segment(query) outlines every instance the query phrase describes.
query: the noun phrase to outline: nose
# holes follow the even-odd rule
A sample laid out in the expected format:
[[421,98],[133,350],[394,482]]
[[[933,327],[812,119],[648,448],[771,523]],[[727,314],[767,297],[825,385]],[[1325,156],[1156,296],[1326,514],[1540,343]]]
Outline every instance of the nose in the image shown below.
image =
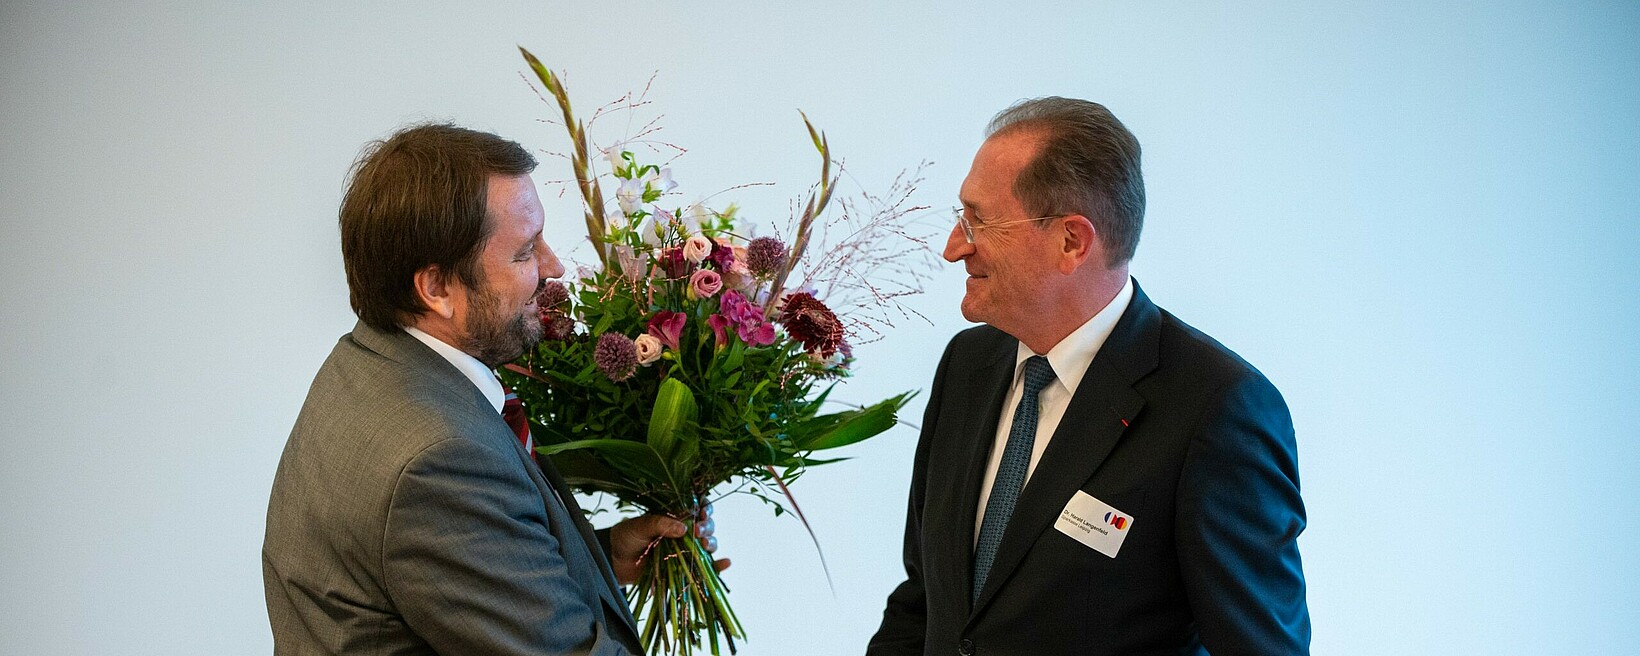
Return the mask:
[[953,225],[948,237],[943,256],[948,262],[955,263],[972,255],[975,249],[973,244],[969,243],[966,239],[960,225]]
[[543,240],[542,247],[542,256],[539,260],[539,276],[544,279],[555,279],[564,275],[565,271],[564,267],[551,248]]

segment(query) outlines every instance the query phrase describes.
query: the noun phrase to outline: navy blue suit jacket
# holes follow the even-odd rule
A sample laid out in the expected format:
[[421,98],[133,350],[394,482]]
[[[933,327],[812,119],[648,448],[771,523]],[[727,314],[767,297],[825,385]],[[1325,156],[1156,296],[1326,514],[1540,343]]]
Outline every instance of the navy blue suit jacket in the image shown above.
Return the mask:
[[[1056,654],[1308,654],[1310,624],[1296,539],[1305,526],[1291,417],[1280,394],[1262,374],[1222,345],[1157,307],[1137,287],[1132,301],[1092,363],[1020,498],[981,594],[971,603],[974,527],[980,484],[1016,364],[1016,339],[988,325],[965,330],[950,342],[936,373],[915,458],[905,532],[904,559],[907,578],[889,597],[882,624],[868,646],[868,655]],[[1134,517],[1117,557],[1105,556],[1053,528],[1062,510],[1079,490]]]

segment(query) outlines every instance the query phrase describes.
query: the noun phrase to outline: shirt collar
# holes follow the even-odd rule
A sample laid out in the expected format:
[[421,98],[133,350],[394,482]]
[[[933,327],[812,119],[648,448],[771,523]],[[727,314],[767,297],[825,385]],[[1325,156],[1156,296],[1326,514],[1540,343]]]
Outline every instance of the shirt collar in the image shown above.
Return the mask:
[[405,332],[419,340],[448,361],[477,387],[498,413],[502,410],[505,395],[501,383],[492,370],[474,357],[455,347],[414,327],[405,326]]
[[[1073,397],[1089,366],[1127,308],[1134,294],[1134,285],[1130,276],[1123,288],[1109,304],[1050,349],[1045,355],[1055,373],[1057,382]],[[1036,354],[1021,342],[1017,344],[1015,380],[1019,379],[1025,361]]]

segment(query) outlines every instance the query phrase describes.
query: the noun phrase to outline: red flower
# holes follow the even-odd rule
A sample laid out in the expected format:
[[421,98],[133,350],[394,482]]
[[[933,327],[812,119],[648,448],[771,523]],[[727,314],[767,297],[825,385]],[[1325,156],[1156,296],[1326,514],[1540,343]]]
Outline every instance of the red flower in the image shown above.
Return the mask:
[[543,327],[543,339],[550,341],[562,341],[570,339],[574,334],[575,325],[573,319],[558,311],[541,308],[540,317]]
[[711,252],[707,259],[714,264],[719,271],[728,272],[736,261],[734,252],[732,246],[726,243],[714,241]]
[[792,336],[804,345],[809,352],[817,354],[822,358],[829,358],[842,344],[844,333],[842,324],[833,312],[811,294],[804,292],[788,295],[777,319]]
[[663,249],[658,258],[658,264],[668,279],[676,279],[688,276],[694,270],[694,264],[688,261],[684,256],[682,248],[676,247]]
[[683,312],[659,311],[648,323],[646,332],[652,335],[674,350],[678,350],[682,331],[687,317]]
[[720,347],[725,345],[728,339],[726,329],[730,325],[731,321],[721,314],[714,314],[707,318],[707,324],[713,332],[715,337],[715,346]]

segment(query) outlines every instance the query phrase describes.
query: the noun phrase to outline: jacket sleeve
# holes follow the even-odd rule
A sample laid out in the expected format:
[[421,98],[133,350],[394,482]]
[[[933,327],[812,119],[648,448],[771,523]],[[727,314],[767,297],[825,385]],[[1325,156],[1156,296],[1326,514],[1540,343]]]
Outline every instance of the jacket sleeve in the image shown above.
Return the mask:
[[1208,406],[1194,431],[1177,490],[1176,538],[1182,577],[1204,648],[1216,656],[1243,654],[1308,654],[1311,631],[1297,539],[1307,523],[1300,495],[1294,432],[1288,409],[1275,387],[1254,371],[1224,387]]
[[434,443],[411,459],[400,474],[390,505],[383,543],[383,583],[403,620],[438,653],[511,655],[536,654],[590,654],[613,656],[629,653],[605,633],[585,593],[568,572],[559,541],[550,531],[540,493],[517,461],[471,440],[455,438]]
[[919,656],[924,653],[927,624],[927,604],[922,572],[922,521],[929,450],[936,432],[945,376],[956,343],[954,339],[946,350],[937,369],[932,390],[925,408],[921,433],[913,464],[912,481],[909,493],[903,550],[903,560],[907,577],[888,597],[881,625],[868,644],[866,652],[868,656]]

